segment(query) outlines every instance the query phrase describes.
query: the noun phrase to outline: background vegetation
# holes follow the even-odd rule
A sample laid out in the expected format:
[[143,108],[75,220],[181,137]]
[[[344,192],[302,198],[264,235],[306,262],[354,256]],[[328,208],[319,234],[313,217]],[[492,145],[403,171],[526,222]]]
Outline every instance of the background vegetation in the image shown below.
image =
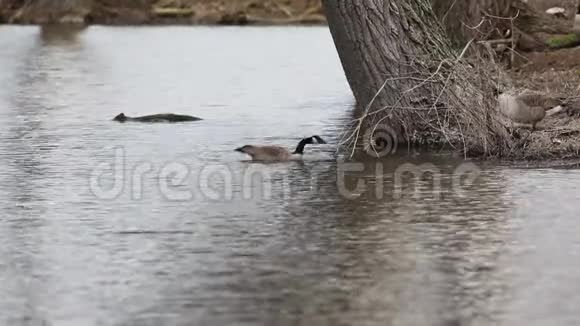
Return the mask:
[[298,23],[324,23],[325,19],[322,13],[320,0],[159,0],[4,0],[0,0],[0,21],[12,23],[36,23],[59,22],[63,23],[78,22],[109,24],[159,24],[163,23],[204,24],[235,24],[258,23],[279,24]]

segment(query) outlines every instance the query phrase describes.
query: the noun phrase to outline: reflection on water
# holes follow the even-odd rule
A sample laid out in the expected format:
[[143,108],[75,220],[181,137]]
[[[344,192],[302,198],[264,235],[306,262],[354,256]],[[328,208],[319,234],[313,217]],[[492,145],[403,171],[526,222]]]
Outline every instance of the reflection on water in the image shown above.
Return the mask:
[[[91,28],[76,31],[29,27],[3,27],[0,32],[0,166],[0,313],[2,325],[190,325],[194,324],[415,325],[576,325],[579,321],[579,251],[576,187],[580,174],[573,170],[518,170],[457,160],[451,156],[408,153],[404,150],[381,161],[363,157],[346,161],[329,146],[310,146],[303,162],[257,165],[232,150],[239,145],[266,142],[293,147],[299,138],[318,133],[335,144],[353,103],[326,28]],[[172,112],[202,116],[202,122],[167,125],[119,124],[110,120],[121,111],[129,115]]]
[[80,42],[79,37],[82,32],[87,29],[87,25],[79,25],[47,24],[49,25],[44,25],[39,28],[40,39],[42,45],[47,46],[56,45],[54,46],[78,45]]

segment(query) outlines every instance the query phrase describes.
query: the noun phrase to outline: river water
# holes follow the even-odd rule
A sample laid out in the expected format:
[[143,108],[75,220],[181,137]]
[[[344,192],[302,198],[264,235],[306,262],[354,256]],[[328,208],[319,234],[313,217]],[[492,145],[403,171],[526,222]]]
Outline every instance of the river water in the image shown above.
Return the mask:
[[[352,99],[327,28],[92,27],[79,31],[0,26],[0,325],[546,325],[578,325],[580,321],[580,191],[580,173],[574,170],[516,169],[498,165],[465,162],[447,154],[421,155],[401,148],[381,161],[364,156],[349,161],[334,152],[342,130],[351,118]],[[242,145],[266,143],[293,147],[301,137],[319,134],[330,144],[309,146],[302,162],[257,165],[232,149]],[[131,115],[171,112],[194,115],[205,119],[195,123],[145,125],[110,121],[119,112]],[[405,167],[426,172],[414,180]]]

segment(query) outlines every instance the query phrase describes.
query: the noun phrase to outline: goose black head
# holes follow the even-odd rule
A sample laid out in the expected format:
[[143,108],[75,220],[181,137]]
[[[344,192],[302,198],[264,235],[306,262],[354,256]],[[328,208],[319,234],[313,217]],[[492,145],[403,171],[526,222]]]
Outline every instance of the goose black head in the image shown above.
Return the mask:
[[241,147],[235,149],[235,151],[243,153],[253,155],[251,154],[255,154],[256,148],[255,146],[249,145],[245,145]]
[[124,122],[128,119],[127,118],[124,114],[125,113],[120,113],[120,114],[116,116],[113,120],[115,121]]

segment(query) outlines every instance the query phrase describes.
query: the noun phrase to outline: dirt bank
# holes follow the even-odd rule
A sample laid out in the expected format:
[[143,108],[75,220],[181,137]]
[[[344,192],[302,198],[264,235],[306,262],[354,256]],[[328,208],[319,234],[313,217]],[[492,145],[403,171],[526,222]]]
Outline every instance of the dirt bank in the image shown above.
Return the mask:
[[540,122],[538,130],[530,134],[527,129],[519,129],[513,135],[521,140],[519,147],[515,149],[522,158],[531,160],[564,159],[580,158],[580,48],[572,48],[542,52],[520,53],[521,57],[517,66],[510,71],[515,86],[539,91],[554,95],[565,99],[565,110],[555,115],[547,117]]
[[57,6],[43,4],[51,1],[39,1],[37,5],[29,5],[27,0],[0,0],[0,22],[22,24],[41,24],[54,22],[65,23],[111,24],[117,25],[128,24],[213,24],[234,25],[257,24],[324,24],[326,21],[322,11],[320,0],[238,0],[234,1],[222,0],[86,0],[64,1]]

